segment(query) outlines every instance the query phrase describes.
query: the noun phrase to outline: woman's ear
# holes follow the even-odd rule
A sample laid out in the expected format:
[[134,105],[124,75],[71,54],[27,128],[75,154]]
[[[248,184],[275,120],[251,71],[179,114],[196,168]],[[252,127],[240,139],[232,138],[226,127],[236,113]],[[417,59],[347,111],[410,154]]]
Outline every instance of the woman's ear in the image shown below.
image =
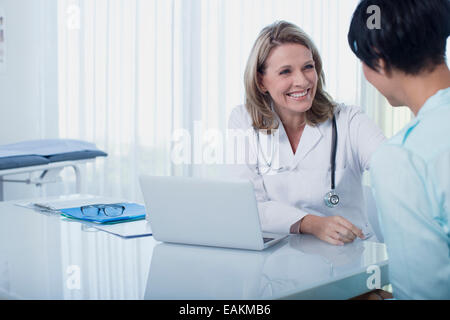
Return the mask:
[[388,73],[386,69],[386,62],[381,58],[380,57],[377,61],[377,65],[379,66],[378,71],[380,74],[385,76],[389,74]]
[[268,92],[268,91],[264,85],[263,84],[263,76],[262,74],[258,72],[257,75],[257,84],[259,89],[262,93],[267,94]]
[[375,64],[376,72],[385,77],[390,78],[391,76],[391,70],[386,62],[383,58],[378,58]]

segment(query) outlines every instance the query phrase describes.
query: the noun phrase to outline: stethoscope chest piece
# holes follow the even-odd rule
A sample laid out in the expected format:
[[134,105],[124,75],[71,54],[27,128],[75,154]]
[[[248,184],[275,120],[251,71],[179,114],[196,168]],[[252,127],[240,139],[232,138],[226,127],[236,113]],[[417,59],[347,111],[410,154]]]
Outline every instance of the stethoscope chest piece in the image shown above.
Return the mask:
[[336,194],[335,190],[332,190],[326,194],[324,198],[324,201],[327,206],[331,208],[332,208],[336,207],[339,203],[340,200],[338,195]]

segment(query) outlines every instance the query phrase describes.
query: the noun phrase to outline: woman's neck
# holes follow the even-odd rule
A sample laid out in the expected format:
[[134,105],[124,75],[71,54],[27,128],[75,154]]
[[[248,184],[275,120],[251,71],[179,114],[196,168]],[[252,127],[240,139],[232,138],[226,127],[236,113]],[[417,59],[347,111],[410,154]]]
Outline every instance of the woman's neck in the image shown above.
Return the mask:
[[304,112],[300,113],[292,112],[284,110],[279,110],[281,109],[275,107],[275,110],[282,123],[287,136],[291,146],[294,155],[296,154],[297,148],[305,127],[306,125],[306,117]]
[[288,110],[284,110],[280,108],[275,107],[275,111],[279,117],[284,127],[286,132],[290,132],[292,133],[297,132],[305,127],[306,123],[306,117],[304,112],[292,112]]
[[402,80],[402,85],[405,97],[404,102],[416,116],[426,101],[440,90],[450,87],[450,72],[446,64],[438,65],[433,72],[419,76],[404,76]]

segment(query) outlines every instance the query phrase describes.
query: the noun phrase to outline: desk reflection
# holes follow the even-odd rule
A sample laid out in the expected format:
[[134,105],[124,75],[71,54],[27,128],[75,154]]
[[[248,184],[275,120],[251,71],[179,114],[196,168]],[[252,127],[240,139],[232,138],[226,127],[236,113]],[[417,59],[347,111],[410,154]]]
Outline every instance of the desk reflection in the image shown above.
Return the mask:
[[366,249],[377,244],[358,241],[340,247],[330,245],[311,236],[305,235],[293,235],[273,247],[260,252],[254,251],[163,243],[158,244],[154,249],[144,299],[271,299],[280,297],[290,292],[305,290],[365,266],[369,261],[364,258]]

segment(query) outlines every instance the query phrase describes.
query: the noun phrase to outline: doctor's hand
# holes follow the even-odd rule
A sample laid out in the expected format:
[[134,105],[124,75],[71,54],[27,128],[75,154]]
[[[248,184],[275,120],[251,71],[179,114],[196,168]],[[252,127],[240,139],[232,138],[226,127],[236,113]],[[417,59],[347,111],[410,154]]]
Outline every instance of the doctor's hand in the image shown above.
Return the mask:
[[353,241],[357,237],[364,239],[363,231],[355,226],[346,219],[340,216],[322,217],[311,215],[306,215],[302,220],[300,227],[300,233],[311,234],[322,240],[334,245],[344,245],[344,243],[348,243]]

